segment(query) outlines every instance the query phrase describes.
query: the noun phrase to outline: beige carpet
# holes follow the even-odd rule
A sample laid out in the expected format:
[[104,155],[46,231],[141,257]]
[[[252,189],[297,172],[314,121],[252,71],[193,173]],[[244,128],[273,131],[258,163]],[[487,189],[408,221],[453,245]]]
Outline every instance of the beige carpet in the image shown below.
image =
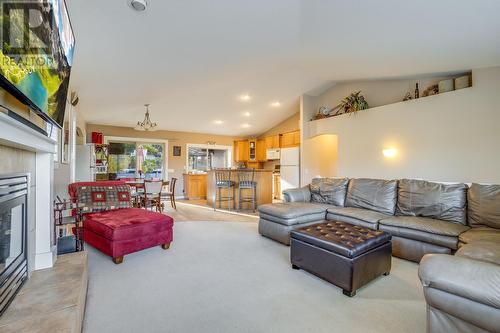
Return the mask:
[[393,268],[389,276],[379,278],[360,290],[355,297],[349,298],[343,295],[340,289],[302,270],[292,270],[289,261],[289,248],[257,234],[257,223],[217,222],[177,222],[174,232],[174,241],[170,250],[165,251],[158,247],[126,256],[123,265],[114,265],[110,258],[89,247],[89,267],[90,275],[84,332],[269,332],[425,332],[425,306],[421,286],[417,276],[417,264],[393,258]]
[[191,203],[188,201],[177,201],[177,210],[175,210],[171,207],[169,202],[165,202],[165,209],[164,213],[173,217],[176,222],[195,221],[206,221],[229,222],[257,222],[258,218],[257,214],[250,213],[245,211],[241,212],[220,210],[215,211],[211,208],[207,206],[203,206],[196,203]]

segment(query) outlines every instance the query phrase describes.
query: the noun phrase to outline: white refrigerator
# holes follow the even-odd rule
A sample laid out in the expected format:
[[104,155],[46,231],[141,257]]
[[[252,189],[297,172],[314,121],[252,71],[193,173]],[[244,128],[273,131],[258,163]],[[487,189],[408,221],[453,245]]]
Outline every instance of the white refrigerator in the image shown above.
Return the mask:
[[300,162],[300,150],[298,146],[293,148],[281,148],[280,165],[280,188],[281,192],[288,189],[292,188],[296,188],[300,187],[300,170],[299,166]]
[[95,144],[84,144],[82,145],[76,145],[75,156],[75,182],[95,181],[96,167],[96,161]]

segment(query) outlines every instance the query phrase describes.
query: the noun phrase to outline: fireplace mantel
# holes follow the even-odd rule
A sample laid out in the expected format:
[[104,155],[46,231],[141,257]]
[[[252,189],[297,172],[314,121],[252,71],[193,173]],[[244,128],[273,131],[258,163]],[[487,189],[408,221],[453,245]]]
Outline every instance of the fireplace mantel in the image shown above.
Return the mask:
[[54,158],[53,154],[57,152],[57,142],[20,122],[10,117],[4,113],[0,111],[0,145],[36,153],[35,175],[31,175],[31,193],[28,204],[29,208],[28,218],[32,220],[34,227],[32,241],[28,243],[28,252],[32,254],[32,262],[28,261],[28,267],[30,271],[52,267],[56,259],[56,249],[52,242],[52,230],[53,226],[52,219],[53,182]]
[[57,143],[56,141],[38,132],[5,114],[4,112],[0,112],[0,143],[4,144],[4,145],[26,150],[37,152],[52,153],[52,154],[56,153]]

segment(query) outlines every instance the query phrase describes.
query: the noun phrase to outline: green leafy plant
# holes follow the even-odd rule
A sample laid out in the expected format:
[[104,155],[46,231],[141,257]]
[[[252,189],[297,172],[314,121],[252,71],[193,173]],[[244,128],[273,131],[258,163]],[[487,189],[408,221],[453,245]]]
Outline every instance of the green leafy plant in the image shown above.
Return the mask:
[[346,113],[352,114],[360,110],[364,110],[369,108],[369,106],[363,95],[361,95],[361,91],[357,91],[352,93],[348,96],[343,99],[340,104],[335,107],[332,111],[333,116],[340,115]]

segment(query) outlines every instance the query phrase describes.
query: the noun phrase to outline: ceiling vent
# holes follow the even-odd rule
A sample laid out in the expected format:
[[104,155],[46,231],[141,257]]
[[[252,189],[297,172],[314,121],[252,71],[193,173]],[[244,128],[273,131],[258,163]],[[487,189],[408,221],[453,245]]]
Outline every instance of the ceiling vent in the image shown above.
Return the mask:
[[147,3],[146,0],[130,0],[129,3],[130,7],[135,10],[139,12],[145,11],[147,7]]

